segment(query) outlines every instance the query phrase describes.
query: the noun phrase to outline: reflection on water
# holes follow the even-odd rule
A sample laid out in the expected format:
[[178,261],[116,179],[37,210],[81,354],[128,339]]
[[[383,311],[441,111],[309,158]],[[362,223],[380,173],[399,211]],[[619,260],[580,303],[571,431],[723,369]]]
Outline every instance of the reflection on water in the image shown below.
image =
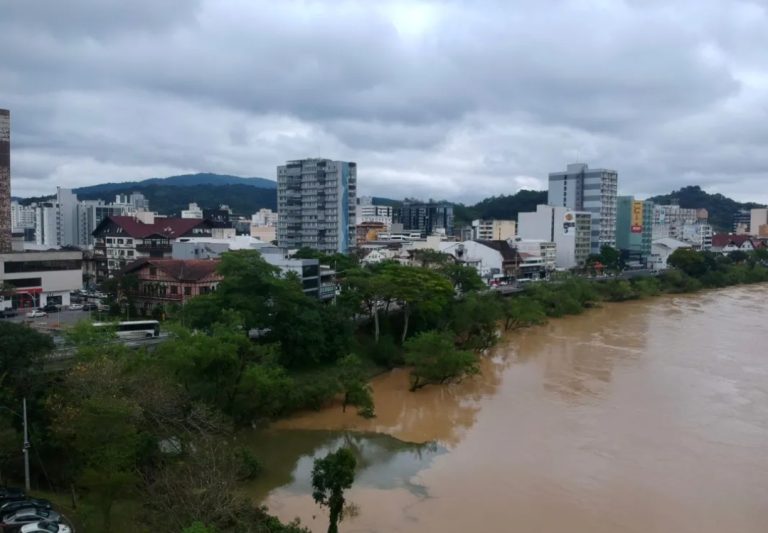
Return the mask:
[[404,442],[387,435],[358,433],[303,430],[270,430],[241,435],[239,445],[247,446],[264,465],[264,472],[257,480],[245,486],[247,493],[257,499],[261,499],[271,490],[277,487],[288,493],[305,494],[311,492],[311,473],[315,459],[344,446],[352,449],[357,459],[356,485],[383,489],[404,488],[416,496],[427,497],[426,488],[413,481],[420,470],[429,467],[433,459],[447,451],[436,443],[417,444]]
[[[481,376],[450,387],[431,387],[409,394],[406,371],[395,371],[374,381],[378,418],[368,422],[336,407],[281,422],[277,441],[262,440],[263,454],[286,454],[274,457],[276,476],[254,494],[269,494],[263,501],[284,520],[298,516],[315,531],[325,531],[326,519],[312,501],[307,482],[313,456],[350,439],[363,456],[363,468],[349,496],[361,512],[342,524],[342,532],[449,532],[482,531],[629,533],[679,533],[764,532],[768,523],[768,329],[768,286],[764,285],[610,305],[509,336],[483,364]],[[352,430],[383,433],[410,442],[435,442],[439,445],[417,450],[399,440],[348,433]]]

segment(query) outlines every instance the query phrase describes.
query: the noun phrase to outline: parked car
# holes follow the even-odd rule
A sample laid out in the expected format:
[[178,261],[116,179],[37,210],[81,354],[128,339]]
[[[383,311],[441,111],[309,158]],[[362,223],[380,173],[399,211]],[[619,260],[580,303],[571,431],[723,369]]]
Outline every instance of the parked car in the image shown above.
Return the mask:
[[82,310],[84,309],[84,305],[79,303],[73,303],[69,305],[69,310]]
[[26,499],[26,495],[22,489],[10,487],[0,487],[0,505],[9,502],[15,501],[22,500]]
[[82,310],[85,311],[94,311],[98,309],[98,308],[97,304],[93,303],[84,303],[86,304],[82,304]]
[[62,517],[55,511],[46,509],[24,508],[4,517],[2,522],[5,527],[12,526],[20,526],[25,524],[36,523],[42,521],[58,522]]
[[52,505],[49,500],[33,498],[27,498],[15,501],[7,502],[1,505],[0,506],[0,520],[3,516],[11,514],[21,509],[28,508],[51,509]]
[[7,318],[14,317],[18,315],[18,311],[17,310],[12,308],[7,308],[9,309],[0,310],[0,318]]
[[33,310],[26,313],[26,317],[29,318],[38,318],[47,317],[47,312],[46,312],[42,310]]
[[52,521],[43,521],[35,523],[27,524],[21,528],[21,533],[71,533],[71,528],[67,525]]
[[46,304],[45,306],[41,308],[44,311],[48,313],[54,313],[59,311],[60,310],[60,306],[55,304]]

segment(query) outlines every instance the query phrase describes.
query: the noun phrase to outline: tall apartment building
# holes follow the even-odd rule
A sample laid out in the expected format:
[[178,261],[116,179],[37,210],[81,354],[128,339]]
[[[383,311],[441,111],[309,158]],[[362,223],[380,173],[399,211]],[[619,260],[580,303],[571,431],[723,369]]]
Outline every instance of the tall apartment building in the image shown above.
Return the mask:
[[356,225],[368,223],[379,223],[384,224],[387,229],[391,228],[392,220],[392,207],[384,205],[374,205],[372,197],[358,197],[357,201],[356,220]]
[[277,166],[278,202],[278,224],[277,239],[280,247],[292,249],[306,247],[329,253],[339,252],[344,253],[354,246],[355,232],[357,163],[317,158],[289,161],[285,165]]
[[637,201],[631,196],[619,196],[617,200],[616,246],[621,252],[626,261],[647,265],[651,255],[653,235],[653,229],[654,203],[647,201]]
[[656,241],[669,238],[684,242],[697,249],[710,249],[713,231],[711,226],[707,223],[708,219],[707,209],[684,208],[674,205],[654,205],[652,223],[652,240]]
[[4,109],[0,109],[0,253],[11,252],[12,248],[11,194],[10,181],[10,112]]
[[392,224],[402,224],[401,232],[408,233],[419,232],[423,238],[436,233],[444,233],[448,235],[453,235],[453,225],[454,219],[453,206],[443,203],[417,203],[405,201],[402,205],[394,207],[392,214]]
[[536,212],[518,213],[517,237],[522,240],[535,240],[555,243],[555,264],[558,269],[569,269],[581,266],[586,262],[591,250],[593,224],[591,212],[575,211],[565,207],[557,207],[546,205],[538,205]]
[[590,169],[586,163],[568,164],[566,171],[549,173],[548,205],[568,208],[573,211],[586,212],[591,213],[592,228],[591,233],[591,253],[600,253],[600,248],[605,245],[615,247],[617,187],[618,179],[616,170],[602,169]]
[[13,232],[19,232],[31,229],[34,230],[35,224],[35,208],[31,206],[25,206],[16,201],[11,201],[11,224]]
[[747,234],[750,230],[751,214],[751,210],[739,210],[734,214],[733,218],[732,229],[733,233],[738,234]]
[[764,237],[768,237],[768,208],[753,208],[750,213],[750,234],[754,236]]

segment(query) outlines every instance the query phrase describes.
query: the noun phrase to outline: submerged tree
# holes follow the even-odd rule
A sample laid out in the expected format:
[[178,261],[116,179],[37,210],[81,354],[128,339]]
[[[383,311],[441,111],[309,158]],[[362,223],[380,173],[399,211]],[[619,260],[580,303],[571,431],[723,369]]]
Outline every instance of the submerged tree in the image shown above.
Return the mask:
[[405,342],[406,353],[405,360],[407,364],[412,366],[411,377],[411,392],[431,383],[443,384],[454,381],[458,381],[465,376],[478,373],[477,359],[473,353],[456,349],[451,337],[445,333],[437,331],[426,331]]
[[351,354],[340,360],[341,371],[339,379],[344,397],[342,407],[344,413],[349,405],[357,407],[357,411],[359,415],[365,418],[375,418],[375,412],[374,403],[371,386],[367,381],[362,363],[359,357]]
[[338,523],[342,520],[345,501],[344,491],[352,486],[357,461],[351,450],[347,448],[341,448],[337,451],[330,453],[323,458],[315,459],[312,475],[313,497],[317,504],[328,507],[330,515],[328,533],[338,533]]

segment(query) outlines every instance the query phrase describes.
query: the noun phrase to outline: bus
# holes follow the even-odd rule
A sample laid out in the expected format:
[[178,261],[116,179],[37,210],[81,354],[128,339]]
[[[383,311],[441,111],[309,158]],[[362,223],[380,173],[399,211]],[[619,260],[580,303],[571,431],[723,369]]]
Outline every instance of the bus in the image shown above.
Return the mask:
[[160,331],[160,323],[156,320],[143,320],[139,321],[102,322],[93,323],[93,327],[115,328],[115,332],[118,338],[130,340],[159,337]]

